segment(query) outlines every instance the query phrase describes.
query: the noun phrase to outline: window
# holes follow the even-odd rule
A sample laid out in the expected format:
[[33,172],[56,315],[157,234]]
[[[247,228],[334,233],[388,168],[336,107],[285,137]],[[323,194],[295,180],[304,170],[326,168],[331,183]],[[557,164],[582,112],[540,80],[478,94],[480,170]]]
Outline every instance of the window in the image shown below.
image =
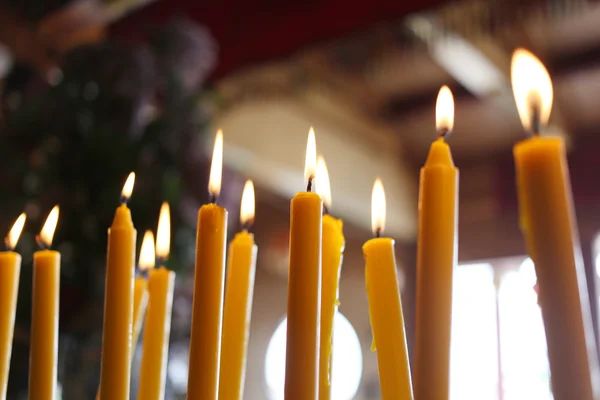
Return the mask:
[[457,268],[454,278],[451,359],[451,399],[456,400],[487,399],[518,400],[525,399],[552,400],[544,327],[535,289],[536,279],[533,262],[528,258],[520,264],[521,259],[491,264],[462,265]]
[[[334,336],[332,378],[332,400],[351,400],[357,392],[362,373],[362,352],[358,336],[350,323],[341,313],[337,312],[334,321]],[[265,370],[266,379],[269,392],[270,400],[284,400],[285,363],[287,319],[284,319],[276,329],[271,339],[267,350]]]

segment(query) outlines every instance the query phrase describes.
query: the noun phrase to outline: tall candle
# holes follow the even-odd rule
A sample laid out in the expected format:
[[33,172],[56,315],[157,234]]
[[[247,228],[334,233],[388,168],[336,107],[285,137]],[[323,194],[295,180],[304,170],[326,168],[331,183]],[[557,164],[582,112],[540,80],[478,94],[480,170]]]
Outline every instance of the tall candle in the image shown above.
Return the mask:
[[148,277],[149,271],[153,269],[155,265],[154,234],[148,229],[144,234],[140,251],[138,266],[138,276],[135,278],[134,285],[133,319],[132,332],[132,358],[138,343],[141,330],[146,314],[149,299],[148,286]]
[[[167,371],[169,342],[171,322],[171,317],[175,279],[175,273],[162,265],[155,269],[151,269],[149,273],[149,288],[150,296],[143,336],[143,349],[140,373],[140,382],[137,400],[163,400],[165,396],[165,387]],[[168,203],[164,203],[161,208],[157,236],[156,252],[158,259],[164,262],[168,259],[170,247],[170,213]],[[147,256],[154,258],[154,249],[149,246]]]
[[219,389],[219,400],[239,400],[243,399],[247,350],[253,297],[257,250],[253,235],[248,231],[254,220],[255,208],[254,187],[252,181],[248,180],[245,185],[242,197],[240,218],[243,231],[238,232],[230,244],[229,249],[225,303],[221,349],[221,359]]
[[126,203],[132,193],[136,175],[132,172],[125,183],[122,193],[122,204],[118,207],[111,227],[108,233],[108,242],[106,276],[104,316],[100,384],[100,396],[102,400],[129,400],[130,378],[131,341],[133,318],[133,310],[136,232],[132,220],[130,211]]
[[323,205],[319,195],[311,191],[316,172],[316,145],[314,131],[310,129],[306,154],[305,180],[308,184],[306,192],[300,192],[291,200],[290,243],[290,255],[288,285],[286,373],[285,378],[285,400],[316,400],[318,395],[319,358],[319,333],[320,311],[322,230],[322,213]]
[[339,304],[339,282],[342,259],[345,243],[343,232],[343,223],[341,219],[336,219],[329,214],[332,204],[330,181],[325,159],[319,156],[317,168],[317,192],[322,199],[325,212],[322,222],[322,256],[321,261],[322,273],[320,331],[319,374],[319,400],[330,400],[331,396],[333,343],[334,333],[334,317]]
[[209,193],[213,200],[210,204],[203,205],[200,209],[198,215],[195,272],[189,366],[188,387],[187,400],[216,400],[218,391],[223,304],[225,269],[226,229],[227,225],[227,210],[216,203],[221,187],[223,148],[223,136],[220,130],[216,136],[209,182]]
[[539,60],[526,50],[520,49],[514,52],[512,63],[512,82],[515,99],[523,125],[533,136],[515,145],[514,154],[520,212],[520,225],[524,235],[528,252],[535,265],[539,290],[538,297],[544,320],[554,400],[588,400],[600,398],[600,367],[596,350],[585,274],[578,235],[564,142],[560,137],[540,136],[540,129],[549,119],[552,103],[552,84],[548,72]]
[[6,251],[0,252],[0,400],[6,399],[11,356],[19,283],[21,262],[21,255],[13,251],[16,246],[26,220],[26,216],[23,212],[18,218],[14,224],[5,240],[6,247]]
[[417,253],[416,322],[414,373],[414,395],[417,400],[439,399],[448,400],[450,385],[450,356],[453,272],[457,259],[457,243],[458,171],[453,162],[449,145],[444,141],[453,128],[454,107],[452,95],[448,87],[444,86],[439,92],[436,109],[436,125],[440,134],[438,139],[432,143],[428,157],[420,175],[418,248]]
[[366,284],[371,324],[374,342],[377,353],[379,376],[382,400],[413,400],[410,368],[407,349],[403,314],[397,276],[394,248],[394,240],[380,237],[384,230],[386,207],[384,190],[381,181],[377,179],[373,188],[372,203],[372,225],[376,238],[369,240],[364,244],[363,249],[366,265]]
[[34,253],[33,264],[32,309],[32,318],[30,340],[29,392],[29,400],[52,400],[56,398],[59,312],[60,276],[60,253],[49,249],[51,245],[59,214],[59,207],[55,206],[50,213],[37,239],[39,246],[43,249]]

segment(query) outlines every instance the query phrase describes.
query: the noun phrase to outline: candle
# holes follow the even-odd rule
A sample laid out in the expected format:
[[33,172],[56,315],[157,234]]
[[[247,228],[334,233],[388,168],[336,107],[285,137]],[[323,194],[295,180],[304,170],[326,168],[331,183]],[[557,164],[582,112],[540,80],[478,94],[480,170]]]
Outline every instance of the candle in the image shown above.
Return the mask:
[[16,246],[26,220],[26,216],[23,212],[18,218],[14,224],[5,240],[6,247],[6,251],[0,253],[0,400],[5,400],[7,393],[7,387],[12,349],[12,345],[17,301],[19,284],[21,261],[21,255],[13,251]]
[[242,197],[240,215],[242,231],[236,234],[229,247],[223,328],[219,388],[219,400],[241,400],[243,396],[247,349],[252,306],[257,252],[257,247],[254,241],[254,236],[247,231],[254,221],[255,208],[254,187],[252,181],[248,180],[245,185]]
[[209,182],[209,193],[213,201],[201,207],[198,214],[196,254],[190,352],[187,400],[216,400],[218,391],[223,302],[225,267],[225,259],[227,216],[227,210],[216,203],[221,187],[223,148],[223,133],[219,130],[216,136]]
[[376,238],[367,241],[363,247],[363,251],[366,263],[366,284],[374,346],[377,352],[380,385],[382,400],[409,400],[413,399],[410,371],[402,309],[397,276],[394,248],[394,241],[389,238],[379,237],[384,230],[386,208],[385,195],[381,181],[377,179],[374,185],[372,197],[372,225]]
[[287,341],[285,387],[285,400],[316,400],[318,395],[319,339],[321,272],[322,220],[323,205],[319,195],[311,192],[316,171],[316,147],[314,131],[311,127],[308,138],[304,179],[307,184],[307,190],[296,195],[291,202],[290,243],[290,253],[288,287],[287,320]]
[[[168,354],[175,274],[161,265],[158,269],[150,269],[148,285],[150,296],[143,338],[143,348],[138,396],[138,400],[163,400],[165,396],[165,388],[168,360]],[[168,258],[170,247],[170,216],[169,205],[165,201],[161,208],[157,233],[156,253],[159,259],[164,262]],[[147,257],[154,259],[154,248],[148,247]]]
[[331,400],[331,388],[333,343],[334,317],[339,304],[339,281],[342,259],[345,243],[342,220],[332,217],[329,213],[332,203],[329,175],[324,158],[318,157],[316,190],[323,201],[325,213],[322,222],[322,259],[321,316],[320,327],[319,382],[319,400]]
[[439,138],[432,143],[429,154],[420,176],[418,249],[417,254],[416,323],[414,373],[414,395],[417,400],[438,399],[449,399],[450,357],[453,270],[457,259],[457,217],[458,171],[453,162],[449,146],[444,139],[451,131],[453,126],[454,106],[452,95],[448,87],[444,86],[439,92],[436,109],[436,122]]
[[60,276],[60,253],[49,249],[51,245],[59,214],[59,207],[55,206],[50,213],[37,239],[39,245],[42,250],[35,252],[33,259],[32,316],[30,339],[29,392],[29,400],[52,400],[56,398],[59,313]]
[[126,203],[132,193],[136,175],[132,172],[129,176],[123,188],[121,205],[117,208],[113,223],[108,233],[108,242],[106,276],[102,353],[101,359],[100,396],[103,400],[129,400],[130,378],[131,341],[133,318],[134,274],[136,235],[136,231],[133,224],[130,211]]
[[533,134],[530,138],[516,144],[514,150],[521,228],[524,234],[528,252],[535,265],[539,290],[538,297],[545,326],[553,394],[556,400],[587,400],[600,398],[600,388],[599,363],[594,339],[586,281],[575,217],[564,141],[561,137],[540,136],[540,129],[549,119],[552,103],[552,84],[549,74],[540,61],[527,51],[519,49],[513,54],[512,67],[512,86],[520,117],[525,128]]

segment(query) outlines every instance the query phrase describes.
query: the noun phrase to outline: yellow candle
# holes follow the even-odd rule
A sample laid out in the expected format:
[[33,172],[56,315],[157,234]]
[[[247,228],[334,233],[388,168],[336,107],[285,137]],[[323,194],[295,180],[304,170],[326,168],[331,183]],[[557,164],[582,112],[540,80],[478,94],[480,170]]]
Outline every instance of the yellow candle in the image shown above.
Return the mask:
[[149,299],[148,286],[148,280],[146,275],[155,265],[154,236],[150,230],[147,230],[144,235],[141,246],[138,266],[139,268],[139,275],[135,278],[134,289],[133,317],[132,340],[132,357],[139,340],[139,336],[146,314]]
[[288,286],[287,321],[287,342],[285,388],[285,400],[316,400],[318,395],[319,339],[321,272],[322,220],[323,205],[319,195],[310,191],[313,184],[316,171],[316,147],[314,131],[310,129],[306,155],[305,180],[308,184],[307,191],[298,193],[291,201],[290,244],[290,256]]
[[9,374],[16,309],[20,274],[21,260],[21,255],[11,250],[15,248],[23,228],[26,218],[25,213],[22,213],[16,221],[5,240],[7,251],[0,252],[0,400],[6,400],[8,378]]
[[363,251],[366,263],[366,284],[373,337],[377,353],[379,376],[382,400],[409,400],[413,399],[409,361],[406,343],[405,330],[395,262],[394,243],[392,239],[378,237],[384,231],[385,219],[385,196],[381,182],[378,178],[373,188],[372,207],[373,229],[377,237],[366,242],[363,247]]
[[[189,366],[188,387],[187,400],[216,400],[218,391],[223,302],[223,293],[224,289],[227,210],[214,203],[210,203],[201,207],[198,214],[196,257]],[[216,137],[209,182],[209,193],[216,200],[220,192],[222,168],[223,138],[220,130]]]
[[321,299],[319,371],[319,400],[331,400],[331,390],[333,343],[334,318],[339,302],[339,281],[342,259],[345,243],[343,232],[343,223],[341,219],[337,219],[328,214],[332,202],[329,176],[324,159],[319,156],[317,170],[317,192],[322,199],[326,211],[322,221],[322,276]]
[[229,247],[223,328],[221,348],[221,360],[219,384],[219,400],[241,400],[243,396],[247,349],[252,306],[257,250],[254,240],[254,236],[247,230],[254,220],[255,207],[254,188],[252,181],[248,180],[244,188],[241,205],[241,223],[244,229],[235,236]]
[[32,317],[30,341],[29,390],[29,400],[52,400],[56,398],[57,361],[58,347],[60,276],[60,255],[57,251],[49,250],[58,220],[59,209],[56,205],[50,213],[38,238],[39,246],[46,249],[34,252],[32,296]]
[[[168,355],[175,273],[162,266],[149,271],[149,288],[150,296],[143,336],[143,350],[141,363],[140,382],[137,400],[163,400],[165,396],[165,388],[168,359]],[[158,229],[156,250],[158,258],[164,261],[168,258],[170,243],[170,220],[168,203],[164,203],[161,210]],[[149,247],[148,256],[154,260],[154,249]]]
[[109,230],[108,239],[104,316],[100,386],[100,397],[104,400],[129,400],[130,378],[131,341],[133,318],[134,276],[136,233],[132,220],[130,211],[126,204],[127,199],[131,196],[135,179],[135,174],[131,172],[124,186],[122,194],[123,202],[117,209],[112,226]]
[[552,103],[552,84],[549,74],[539,60],[529,52],[519,49],[513,54],[512,71],[513,92],[523,124],[534,136],[517,144],[514,148],[514,153],[520,212],[520,222],[529,254],[535,265],[539,288],[539,300],[545,327],[553,393],[555,400],[588,400],[600,398],[600,386],[599,365],[591,319],[586,280],[574,212],[564,141],[558,137],[541,137],[539,127],[548,121]]
[[416,400],[439,399],[449,399],[450,357],[453,270],[457,259],[457,219],[458,171],[453,162],[451,152],[444,138],[452,130],[454,109],[452,94],[445,85],[438,95],[436,111],[437,126],[440,136],[431,146],[428,158],[421,172],[419,203],[419,223],[417,265],[415,358],[414,363],[414,394]]

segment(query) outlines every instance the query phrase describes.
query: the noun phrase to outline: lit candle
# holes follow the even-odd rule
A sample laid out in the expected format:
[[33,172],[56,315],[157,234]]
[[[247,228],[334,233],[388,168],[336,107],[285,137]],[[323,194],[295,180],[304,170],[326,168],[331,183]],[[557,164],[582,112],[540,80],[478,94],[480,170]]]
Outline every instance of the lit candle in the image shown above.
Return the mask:
[[38,244],[42,250],[35,252],[33,260],[32,311],[32,318],[30,339],[29,400],[52,400],[56,398],[57,363],[58,345],[59,310],[60,278],[60,252],[50,250],[54,233],[59,218],[59,207],[55,206],[50,213],[37,239]]
[[323,204],[319,195],[311,192],[315,178],[317,161],[315,135],[311,127],[308,138],[304,179],[307,184],[307,190],[296,195],[291,202],[290,243],[290,253],[288,287],[287,320],[287,341],[285,387],[285,400],[314,400],[318,398],[319,358],[319,333],[320,311],[322,227],[322,216]]
[[418,248],[417,252],[416,323],[414,373],[414,394],[416,400],[439,399],[449,399],[449,383],[453,272],[457,257],[457,221],[458,171],[453,162],[450,148],[444,139],[453,129],[454,107],[452,93],[445,85],[439,92],[436,109],[436,126],[439,133],[439,138],[432,143],[429,154],[420,176]]
[[386,203],[382,182],[378,178],[374,185],[372,197],[372,229],[377,237],[366,242],[363,247],[363,251],[366,263],[366,285],[374,346],[377,352],[380,385],[382,400],[409,400],[413,399],[410,371],[401,301],[397,276],[394,248],[394,240],[380,237],[384,230],[385,225]]
[[[150,296],[143,336],[143,348],[138,396],[138,400],[163,400],[165,396],[165,388],[167,369],[172,306],[175,280],[175,273],[162,265],[155,269],[150,269],[148,285]],[[161,208],[157,233],[156,254],[161,263],[168,259],[170,248],[170,216],[169,205],[165,201]],[[148,245],[147,258],[154,260],[154,248]]]
[[339,281],[342,259],[345,243],[343,232],[343,223],[341,219],[336,219],[329,214],[332,204],[329,174],[323,157],[318,157],[316,190],[323,202],[325,212],[322,222],[322,274],[320,330],[319,379],[319,400],[329,400],[331,396],[331,388],[333,344],[334,317],[339,304]]
[[108,233],[108,242],[106,276],[102,353],[101,359],[100,396],[103,400],[129,400],[130,378],[131,342],[132,336],[135,260],[136,232],[132,220],[130,211],[126,203],[132,193],[136,175],[132,172],[129,176],[123,188],[121,205],[117,208],[113,223]]
[[198,214],[196,254],[190,352],[187,400],[216,400],[218,392],[223,303],[225,268],[226,231],[228,214],[226,209],[215,204],[220,193],[221,185],[223,150],[223,133],[219,130],[216,136],[209,182],[209,193],[213,201],[201,207]]
[[539,60],[526,50],[517,49],[512,58],[512,86],[519,114],[526,130],[532,133],[531,137],[516,144],[513,150],[515,162],[520,214],[520,225],[524,235],[529,255],[534,262],[539,286],[538,298],[545,326],[553,393],[555,400],[588,400],[600,398],[600,376],[585,275],[576,223],[564,141],[561,137],[540,136],[540,131],[549,119],[553,97],[552,83],[548,72]]
[[145,318],[149,295],[148,292],[148,271],[155,267],[154,235],[151,230],[147,230],[144,234],[140,251],[138,266],[138,275],[135,279],[134,284],[133,321],[132,330],[132,358],[138,343],[140,333]]
[[21,261],[21,255],[13,251],[16,246],[26,220],[26,216],[23,212],[16,221],[5,240],[6,247],[6,251],[0,252],[0,400],[6,400],[8,378],[9,374],[15,318],[19,284]]
[[255,208],[254,187],[252,181],[248,180],[245,185],[242,197],[240,217],[242,228],[241,232],[237,233],[229,247],[223,328],[219,388],[219,400],[241,400],[243,396],[247,350],[253,297],[257,250],[253,234],[247,232],[254,220]]

